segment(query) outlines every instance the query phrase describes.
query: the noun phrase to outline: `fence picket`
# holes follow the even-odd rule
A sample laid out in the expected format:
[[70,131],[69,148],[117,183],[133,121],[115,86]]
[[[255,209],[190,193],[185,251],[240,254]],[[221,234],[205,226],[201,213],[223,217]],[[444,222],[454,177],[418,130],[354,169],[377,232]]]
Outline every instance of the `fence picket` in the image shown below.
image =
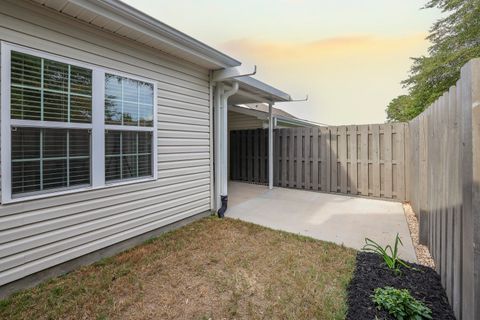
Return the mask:
[[338,167],[338,171],[339,171],[337,175],[339,179],[338,183],[340,192],[346,194],[348,189],[347,182],[348,175],[347,154],[347,134],[345,125],[338,128]]
[[311,144],[310,139],[311,141],[311,132],[310,128],[303,128],[304,140],[304,188],[310,191],[311,185],[311,150],[312,152]]
[[385,175],[384,180],[384,195],[387,199],[392,197],[392,183],[393,185],[392,178],[393,174],[392,169],[393,171],[392,160],[392,125],[388,124],[384,126],[384,160],[383,158],[384,164],[384,171]]
[[361,194],[365,196],[369,196],[369,174],[368,151],[368,125],[362,125],[360,130],[361,134],[361,150],[360,148],[361,156]]
[[311,185],[314,191],[319,189],[319,166],[321,163],[319,160],[319,136],[320,132],[319,129],[315,127],[316,128],[311,128],[312,140],[312,170],[311,172],[312,176],[310,182],[311,180]]
[[350,189],[350,193],[356,196],[358,192],[357,189],[358,169],[357,156],[358,152],[357,147],[357,127],[351,124],[348,129],[350,136],[349,154],[350,168],[348,180],[349,180]]
[[321,180],[321,190],[325,192],[329,192],[331,184],[330,179],[331,174],[330,165],[330,136],[331,134],[328,128],[324,127],[320,129],[321,133]]
[[379,125],[371,125],[372,137],[372,171],[373,169],[372,176],[372,181],[373,185],[372,188],[373,196],[380,197],[380,155],[379,148],[380,138]]

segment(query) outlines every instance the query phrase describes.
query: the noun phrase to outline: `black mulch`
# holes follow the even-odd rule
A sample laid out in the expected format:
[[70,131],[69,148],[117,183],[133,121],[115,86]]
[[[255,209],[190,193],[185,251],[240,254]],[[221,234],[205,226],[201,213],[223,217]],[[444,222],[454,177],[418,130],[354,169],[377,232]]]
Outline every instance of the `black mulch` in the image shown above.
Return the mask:
[[409,264],[413,267],[420,270],[414,270],[401,267],[402,275],[396,275],[389,269],[385,265],[382,258],[376,254],[361,252],[357,256],[357,260],[356,267],[353,278],[350,283],[348,289],[348,311],[346,320],[370,320],[375,319],[375,315],[379,319],[396,319],[383,310],[377,310],[377,309],[371,298],[375,288],[389,286],[399,289],[408,289],[414,298],[421,301],[432,310],[432,318],[436,320],[451,319],[455,319],[439,276],[433,269],[415,264]]

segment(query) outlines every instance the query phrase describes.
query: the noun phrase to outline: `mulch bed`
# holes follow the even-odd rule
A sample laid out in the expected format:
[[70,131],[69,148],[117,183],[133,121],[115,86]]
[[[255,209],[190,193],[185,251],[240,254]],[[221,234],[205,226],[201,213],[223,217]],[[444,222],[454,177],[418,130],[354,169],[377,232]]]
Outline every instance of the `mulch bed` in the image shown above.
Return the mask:
[[377,309],[371,298],[375,288],[389,286],[399,289],[408,289],[414,298],[422,302],[432,310],[432,318],[436,320],[447,319],[455,319],[439,276],[433,269],[416,264],[408,264],[418,270],[409,269],[401,267],[402,275],[395,275],[392,270],[388,269],[385,265],[382,258],[376,254],[361,252],[357,255],[356,269],[348,288],[348,313],[346,319],[354,320],[371,320],[376,318],[381,319],[396,319],[385,311]]

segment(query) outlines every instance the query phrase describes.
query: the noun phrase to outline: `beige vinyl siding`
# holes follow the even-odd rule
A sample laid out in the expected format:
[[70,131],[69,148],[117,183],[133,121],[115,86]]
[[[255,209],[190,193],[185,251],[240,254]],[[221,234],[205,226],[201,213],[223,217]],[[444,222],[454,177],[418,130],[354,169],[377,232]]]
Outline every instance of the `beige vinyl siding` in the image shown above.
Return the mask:
[[210,119],[209,72],[205,69],[105,32],[86,24],[75,22],[71,19],[39,6],[20,1],[0,1],[0,40],[32,48],[154,80],[158,86],[158,180],[35,200],[4,205],[0,205],[0,286],[50,267],[210,209]]
[[246,115],[241,113],[230,111],[228,113],[228,126],[229,130],[237,130],[252,129],[263,128],[263,121],[253,116]]
[[[1,62],[0,64],[0,111],[1,109],[1,105],[2,97],[3,93],[1,89],[1,73],[2,75]],[[1,191],[1,180],[2,182],[1,169],[0,172],[0,207],[2,202]],[[0,112],[0,140],[1,138],[1,110]],[[1,61],[2,55],[1,48],[0,51],[0,63]],[[0,161],[0,167],[1,165],[1,159]],[[1,146],[0,148],[1,150]]]

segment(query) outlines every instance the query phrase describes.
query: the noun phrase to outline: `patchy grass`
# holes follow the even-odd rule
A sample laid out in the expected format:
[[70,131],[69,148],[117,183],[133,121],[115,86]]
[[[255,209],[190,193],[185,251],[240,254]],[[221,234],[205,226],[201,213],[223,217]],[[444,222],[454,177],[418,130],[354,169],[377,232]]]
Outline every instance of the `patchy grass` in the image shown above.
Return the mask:
[[159,237],[118,255],[81,268],[64,276],[53,279],[36,287],[18,293],[6,300],[0,301],[0,319],[267,319],[344,319],[346,312],[346,288],[353,272],[355,261],[355,251],[341,246],[266,228],[232,219],[221,220],[213,217],[204,219]]

